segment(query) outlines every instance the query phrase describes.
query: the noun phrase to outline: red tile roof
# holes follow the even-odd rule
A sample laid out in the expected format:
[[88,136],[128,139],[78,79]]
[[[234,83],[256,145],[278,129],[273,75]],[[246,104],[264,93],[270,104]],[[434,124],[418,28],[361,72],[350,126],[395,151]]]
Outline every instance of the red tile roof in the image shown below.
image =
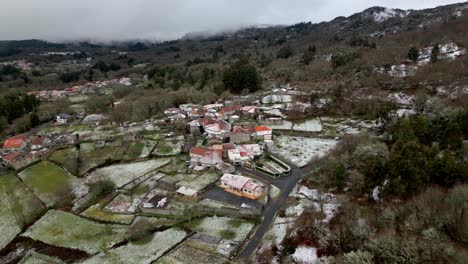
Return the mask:
[[266,126],[258,126],[255,128],[256,132],[268,131],[272,131],[272,129]]
[[44,138],[41,136],[34,136],[31,141],[31,144],[34,145],[42,145],[44,141]]
[[12,162],[10,161],[12,161],[18,156],[22,154],[19,152],[14,152],[12,153],[11,153],[3,157],[4,160]]
[[4,143],[3,148],[20,148],[24,142],[26,138],[26,136],[24,135],[20,135],[7,139]]
[[190,149],[190,153],[193,154],[201,156],[205,156],[212,153],[213,151],[212,149],[200,147],[193,147]]

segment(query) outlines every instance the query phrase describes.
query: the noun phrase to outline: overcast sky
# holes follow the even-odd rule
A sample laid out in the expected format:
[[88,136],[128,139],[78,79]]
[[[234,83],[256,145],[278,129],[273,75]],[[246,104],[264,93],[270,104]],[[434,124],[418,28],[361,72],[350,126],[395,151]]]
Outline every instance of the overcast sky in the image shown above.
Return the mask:
[[348,16],[372,6],[381,6],[405,9],[420,9],[455,3],[461,1],[437,0],[0,0],[0,40],[37,38],[55,41],[86,39],[97,41],[138,39],[159,40],[166,40],[178,38],[189,32],[207,31],[212,32],[234,29],[244,26],[259,24],[292,24],[304,21],[320,22],[330,20],[338,16]]

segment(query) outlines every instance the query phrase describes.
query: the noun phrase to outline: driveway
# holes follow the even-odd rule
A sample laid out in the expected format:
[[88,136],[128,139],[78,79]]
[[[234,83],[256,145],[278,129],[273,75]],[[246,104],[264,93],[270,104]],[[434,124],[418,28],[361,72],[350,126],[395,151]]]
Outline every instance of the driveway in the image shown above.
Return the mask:
[[253,207],[258,209],[261,210],[262,204],[258,202],[248,198],[239,196],[236,195],[225,191],[221,188],[215,185],[214,186],[210,188],[205,192],[203,194],[203,198],[206,198],[230,204],[237,206],[241,206],[242,204],[246,204]]

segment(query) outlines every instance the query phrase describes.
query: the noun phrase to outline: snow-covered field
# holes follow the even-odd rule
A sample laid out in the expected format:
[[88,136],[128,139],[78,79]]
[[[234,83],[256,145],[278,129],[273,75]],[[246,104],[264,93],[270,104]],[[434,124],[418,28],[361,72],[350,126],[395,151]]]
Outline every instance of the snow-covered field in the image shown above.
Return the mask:
[[275,139],[275,147],[271,151],[290,161],[295,165],[301,167],[305,166],[314,159],[322,157],[335,147],[338,141],[329,139],[313,138],[300,137],[288,136],[276,136]]
[[217,173],[207,172],[193,179],[183,180],[177,183],[176,185],[179,186],[184,186],[192,189],[198,191],[200,191],[210,184],[216,182],[220,177]]
[[126,264],[131,263],[148,264],[152,263],[162,256],[167,251],[180,242],[186,237],[187,233],[184,231],[177,229],[169,229],[164,231],[155,233],[149,242],[143,243],[128,243],[127,245],[112,249],[107,252],[99,254],[85,261],[81,262],[83,264]]
[[142,176],[163,166],[169,163],[170,159],[155,159],[146,161],[127,164],[115,165],[99,169],[91,173],[87,178],[86,182],[95,182],[103,179],[112,181],[119,188],[141,176]]
[[207,217],[202,220],[199,225],[194,228],[196,231],[212,236],[216,237],[220,237],[220,232],[227,230],[233,231],[235,233],[235,237],[231,240],[238,242],[244,241],[251,230],[255,225],[252,223],[240,220],[238,221],[243,221],[238,227],[233,225],[229,222],[238,220],[232,218],[224,217],[220,217],[215,216],[211,217]]
[[142,151],[140,155],[140,158],[145,158],[149,156],[157,143],[157,141],[153,140],[143,140],[144,146]]
[[15,238],[15,236],[21,232],[21,226],[19,226],[15,217],[15,216],[10,208],[6,191],[0,188],[0,231],[2,234],[0,237],[0,249],[3,249],[9,242]]
[[41,241],[48,244],[61,247],[77,249],[84,251],[90,254],[94,254],[108,249],[120,242],[126,239],[128,227],[119,225],[107,225],[88,220],[66,212],[55,210],[51,210],[26,231],[23,235],[32,239]]
[[321,132],[323,128],[321,123],[319,119],[310,119],[303,122],[296,122],[296,123],[285,120],[284,119],[282,124],[279,124],[269,125],[272,129],[283,130],[290,130],[304,132]]
[[263,97],[261,101],[265,104],[284,103],[290,103],[293,101],[293,97],[290,95],[266,95],[268,96]]

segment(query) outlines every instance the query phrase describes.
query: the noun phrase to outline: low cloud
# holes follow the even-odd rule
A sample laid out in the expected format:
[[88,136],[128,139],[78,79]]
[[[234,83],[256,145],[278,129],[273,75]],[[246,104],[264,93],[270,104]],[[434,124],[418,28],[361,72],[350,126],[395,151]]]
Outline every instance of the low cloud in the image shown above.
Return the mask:
[[291,24],[304,21],[320,22],[330,20],[338,16],[347,16],[372,6],[382,6],[406,9],[419,9],[454,3],[457,1],[431,0],[420,1],[386,0],[356,0],[350,1],[330,0],[214,0],[60,0],[16,0],[6,1],[0,5],[0,40],[37,38],[58,41],[78,40],[83,39],[95,41],[130,40],[136,39],[155,40],[168,40],[178,38],[189,32],[219,32],[225,30],[231,30],[246,26],[260,24]]

